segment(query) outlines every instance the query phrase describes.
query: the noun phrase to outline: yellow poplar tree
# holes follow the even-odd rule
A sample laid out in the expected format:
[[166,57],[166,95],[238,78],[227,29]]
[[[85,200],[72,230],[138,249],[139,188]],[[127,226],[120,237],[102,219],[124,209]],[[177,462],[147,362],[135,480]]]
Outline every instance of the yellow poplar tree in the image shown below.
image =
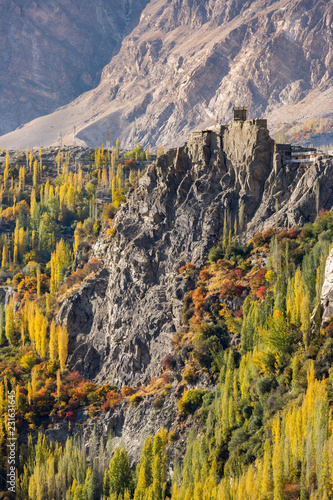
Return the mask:
[[73,249],[74,253],[75,253],[80,243],[80,235],[82,228],[82,222],[79,221],[76,226],[76,228],[74,232],[74,242]]
[[13,297],[11,297],[9,302],[5,307],[5,335],[10,345],[11,343],[12,345],[14,338],[14,302]]
[[4,246],[3,244],[2,259],[2,267],[6,266],[8,264],[9,260],[9,255],[7,242],[5,242]]
[[30,206],[30,214],[32,218],[34,215],[36,204],[36,196],[35,189],[32,189],[31,193]]
[[60,325],[57,328],[58,350],[59,357],[60,367],[61,372],[64,371],[66,363],[68,351],[68,340],[67,329]]
[[34,161],[33,172],[33,186],[35,187],[37,186],[38,174],[38,161],[36,160]]
[[58,355],[58,340],[55,322],[52,320],[50,327],[50,343],[49,347],[50,353],[50,359],[53,361],[57,359]]

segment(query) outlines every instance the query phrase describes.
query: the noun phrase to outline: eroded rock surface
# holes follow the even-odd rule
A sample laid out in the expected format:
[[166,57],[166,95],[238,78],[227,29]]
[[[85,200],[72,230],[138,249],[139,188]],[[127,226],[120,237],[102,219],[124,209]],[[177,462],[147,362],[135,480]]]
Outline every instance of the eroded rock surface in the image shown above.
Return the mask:
[[322,289],[321,297],[322,315],[322,322],[323,324],[329,320],[333,317],[333,250],[331,250],[326,262],[324,278],[324,283]]
[[279,221],[284,226],[315,219],[316,211],[316,195],[322,208],[331,208],[333,204],[332,175],[332,160],[323,159],[307,169],[295,169],[282,164],[274,142],[270,137],[264,121],[235,122],[225,127],[216,127],[208,131],[192,133],[184,147],[169,151],[150,166],[137,187],[128,196],[128,201],[121,207],[114,220],[115,234],[108,242],[102,234],[92,250],[103,262],[104,270],[87,282],[63,304],[57,319],[66,323],[70,338],[70,366],[100,381],[105,380],[121,385],[127,384],[135,386],[146,382],[161,373],[161,360],[172,350],[171,339],[180,326],[182,300],[189,284],[177,270],[188,261],[199,267],[205,262],[209,250],[222,236],[225,210],[232,227],[239,212],[240,205],[244,203],[244,217],[248,222],[247,238],[257,231],[275,224],[275,197],[279,199]]

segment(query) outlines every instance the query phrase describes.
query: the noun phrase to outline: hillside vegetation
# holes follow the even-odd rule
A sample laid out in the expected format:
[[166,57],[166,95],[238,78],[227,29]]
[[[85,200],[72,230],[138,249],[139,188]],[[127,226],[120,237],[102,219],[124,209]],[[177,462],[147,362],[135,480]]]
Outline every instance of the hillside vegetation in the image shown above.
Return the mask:
[[318,147],[324,151],[333,151],[333,121],[327,118],[321,118],[314,120],[310,119],[298,124],[290,124],[286,126],[275,136],[275,140],[279,143],[289,143],[307,146],[313,146]]
[[78,162],[69,151],[59,151],[52,155],[49,151],[27,150],[25,154],[2,153],[3,166],[0,184],[0,264],[0,281],[2,297],[0,308],[0,463],[2,474],[1,482],[6,474],[7,439],[9,430],[7,416],[8,392],[15,391],[15,398],[18,436],[27,436],[27,432],[46,428],[51,424],[65,419],[75,421],[77,409],[91,402],[100,407],[106,402],[106,394],[112,389],[109,385],[99,388],[94,384],[87,383],[76,373],[70,373],[65,369],[68,352],[68,338],[66,328],[54,320],[63,298],[98,271],[101,263],[96,257],[87,258],[76,267],[73,260],[74,255],[83,240],[88,246],[95,241],[103,224],[107,239],[112,237],[112,218],[125,198],[125,191],[137,182],[141,165],[135,161],[147,157],[139,145],[127,160],[121,155],[118,147],[111,151],[104,151],[103,147],[89,151]]
[[[330,499],[333,491],[332,382],[333,331],[331,322],[321,325],[320,300],[325,264],[333,239],[333,212],[321,212],[314,223],[287,231],[271,228],[244,244],[246,230],[241,212],[232,232],[225,219],[224,233],[218,246],[210,249],[205,266],[199,269],[189,262],[179,269],[180,277],[189,283],[183,304],[182,325],[173,340],[173,353],[162,360],[160,380],[152,380],[148,388],[117,387],[107,384],[99,386],[66,369],[67,331],[53,321],[61,298],[99,269],[100,264],[94,256],[80,269],[72,270],[73,253],[83,241],[93,242],[103,225],[106,243],[112,236],[112,217],[120,203],[125,201],[125,183],[135,184],[138,173],[132,160],[129,175],[121,165],[115,170],[118,152],[111,155],[97,149],[84,165],[72,165],[69,158],[58,156],[54,165],[44,170],[40,158],[27,151],[26,164],[16,168],[6,158],[2,186],[2,222],[8,230],[2,237],[2,281],[15,290],[1,315],[0,437],[2,477],[5,473],[7,428],[6,413],[7,390],[14,389],[17,410],[17,428],[21,441],[18,474],[18,498],[35,500],[70,499],[140,500],[295,499]],[[40,434],[36,445],[28,434],[42,431],[58,422],[66,421],[69,429],[75,425],[78,411],[84,410],[87,419],[97,419],[104,413],[114,411],[120,404],[139,407],[148,392],[155,395],[154,404],[157,416],[171,390],[178,402],[178,415],[171,429],[163,429],[146,440],[139,462],[134,469],[124,448],[114,448],[111,435],[101,439],[93,431],[88,443],[70,436],[65,446],[51,444]],[[108,195],[113,201],[98,205],[96,200]],[[185,454],[179,438],[188,435]]]

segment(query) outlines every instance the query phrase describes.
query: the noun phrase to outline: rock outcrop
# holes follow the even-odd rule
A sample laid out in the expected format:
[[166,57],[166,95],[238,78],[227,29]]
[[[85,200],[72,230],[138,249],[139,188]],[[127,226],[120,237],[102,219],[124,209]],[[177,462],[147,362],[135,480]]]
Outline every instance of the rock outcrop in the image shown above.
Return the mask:
[[333,250],[331,250],[326,262],[324,278],[324,283],[322,288],[321,297],[322,319],[322,324],[323,324],[333,318]]
[[[179,268],[188,261],[199,267],[205,262],[209,249],[221,239],[225,212],[232,228],[242,203],[245,218],[248,222],[248,236],[275,223],[275,196],[280,200],[279,221],[285,226],[313,219],[316,214],[314,198],[319,192],[320,208],[332,208],[333,203],[332,161],[324,158],[310,167],[294,169],[282,162],[263,120],[253,120],[244,122],[234,122],[229,125],[191,134],[185,146],[168,152],[151,165],[137,187],[128,194],[128,200],[119,210],[114,220],[115,233],[109,241],[103,233],[92,250],[103,262],[103,271],[83,284],[80,290],[64,302],[58,315],[58,321],[66,323],[70,338],[69,366],[100,381],[105,380],[121,385],[126,384],[135,386],[147,382],[161,372],[161,361],[171,350],[171,339],[180,326],[182,300],[189,284],[178,272]],[[318,179],[320,191],[315,186]]]

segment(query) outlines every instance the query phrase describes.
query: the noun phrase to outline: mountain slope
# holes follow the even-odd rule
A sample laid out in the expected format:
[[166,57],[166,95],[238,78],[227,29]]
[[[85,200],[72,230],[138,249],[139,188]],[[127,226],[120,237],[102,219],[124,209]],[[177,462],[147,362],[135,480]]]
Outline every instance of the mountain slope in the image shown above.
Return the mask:
[[160,143],[174,145],[182,142],[190,130],[196,127],[214,123],[217,113],[222,121],[230,119],[232,105],[247,105],[252,116],[267,116],[276,129],[285,122],[319,116],[329,116],[333,113],[332,102],[332,2],[300,0],[256,0],[244,2],[229,0],[217,3],[210,0],[176,1],[155,0],[146,5],[138,25],[123,42],[121,50],[104,69],[100,85],[94,90],[83,95],[68,106],[29,124],[21,130],[0,138],[0,146],[7,147],[56,143],[59,131],[70,143],[73,124],[77,125],[77,138],[92,146],[105,141],[107,129],[111,129],[113,142],[119,135],[122,145],[129,147],[139,141],[145,145]]
[[97,85],[103,67],[119,49],[122,40],[134,27],[146,2],[142,0],[135,2],[124,0],[120,2],[101,0],[90,2],[86,0],[69,2],[62,0],[55,2],[37,0],[19,1],[6,0],[0,4],[0,133],[3,134],[36,117],[53,111],[58,107],[68,103],[79,95]]
[[281,165],[275,145],[262,121],[258,121],[233,122],[227,127],[220,127],[205,133],[192,133],[185,147],[170,151],[151,165],[139,184],[128,196],[128,202],[121,207],[113,222],[114,234],[109,236],[103,232],[94,248],[94,254],[103,261],[103,269],[98,275],[85,282],[77,293],[73,293],[63,304],[58,315],[58,321],[65,324],[69,335],[70,367],[89,377],[118,384],[135,385],[145,383],[160,373],[160,362],[172,349],[171,339],[180,326],[182,302],[189,285],[179,274],[179,268],[189,261],[199,267],[204,263],[210,248],[222,238],[225,214],[232,231],[242,205],[244,209],[243,219],[248,221],[248,236],[276,224],[275,198],[280,202],[279,219],[282,227],[302,225],[316,217],[316,199],[320,208],[331,209],[333,205],[332,177],[332,159],[320,159],[309,168]]

